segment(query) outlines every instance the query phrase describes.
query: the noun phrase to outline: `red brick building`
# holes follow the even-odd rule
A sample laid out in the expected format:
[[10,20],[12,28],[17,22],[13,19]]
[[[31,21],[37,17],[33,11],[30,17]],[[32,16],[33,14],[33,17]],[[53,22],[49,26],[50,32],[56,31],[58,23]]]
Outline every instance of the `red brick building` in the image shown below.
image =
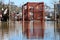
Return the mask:
[[[28,2],[22,6],[22,12],[23,22],[23,26],[22,24],[23,28],[23,31],[27,36],[29,38],[32,36],[30,35],[42,37],[43,39],[44,35],[44,22],[45,18],[44,9],[44,2]],[[32,16],[29,14],[33,13],[33,17],[32,15],[33,19],[33,34],[30,33],[30,23],[28,21],[30,20],[30,16]],[[37,34],[36,30],[40,30]],[[27,23],[24,22],[27,21]],[[40,22],[35,22],[38,21]],[[36,24],[37,24],[37,25],[36,26]],[[39,29],[36,29],[37,28]]]

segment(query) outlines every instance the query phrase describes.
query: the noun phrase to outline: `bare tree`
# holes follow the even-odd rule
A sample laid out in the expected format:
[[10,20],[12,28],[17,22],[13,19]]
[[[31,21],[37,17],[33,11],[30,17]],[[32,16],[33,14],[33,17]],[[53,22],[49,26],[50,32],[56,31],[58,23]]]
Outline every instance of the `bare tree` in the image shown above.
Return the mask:
[[14,2],[10,2],[11,6],[12,5],[16,4]]

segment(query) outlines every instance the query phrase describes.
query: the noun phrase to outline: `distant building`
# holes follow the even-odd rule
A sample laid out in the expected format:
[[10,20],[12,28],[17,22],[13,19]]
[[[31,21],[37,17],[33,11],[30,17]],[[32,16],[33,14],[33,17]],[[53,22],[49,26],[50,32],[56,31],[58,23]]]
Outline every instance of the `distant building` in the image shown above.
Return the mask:
[[54,7],[55,16],[55,20],[57,20],[57,16],[59,16],[60,14],[60,4],[55,4]]
[[60,3],[56,4],[54,6],[55,17],[55,20],[57,20],[55,26],[56,24],[57,32],[60,32]]
[[59,17],[60,13],[60,4],[55,4],[54,7],[55,16],[55,20],[57,20],[57,18],[60,19],[60,15]]

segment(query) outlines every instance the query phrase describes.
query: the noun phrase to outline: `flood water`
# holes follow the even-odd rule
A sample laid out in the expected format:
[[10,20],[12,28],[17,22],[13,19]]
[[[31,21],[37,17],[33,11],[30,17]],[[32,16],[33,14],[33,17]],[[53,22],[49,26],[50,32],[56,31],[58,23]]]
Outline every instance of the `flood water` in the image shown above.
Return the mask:
[[[59,40],[59,32],[54,32],[55,29],[54,29],[55,27],[54,27],[54,21],[45,21],[45,26],[44,26],[44,38],[40,38],[38,39],[38,38],[34,38],[34,39],[27,39],[27,37],[22,33],[22,21],[11,21],[9,25],[9,22],[0,22],[0,40]],[[30,21],[31,30],[33,25],[32,24],[33,24],[33,21]],[[38,25],[39,23],[36,24],[34,25]],[[9,26],[10,25],[10,26]]]

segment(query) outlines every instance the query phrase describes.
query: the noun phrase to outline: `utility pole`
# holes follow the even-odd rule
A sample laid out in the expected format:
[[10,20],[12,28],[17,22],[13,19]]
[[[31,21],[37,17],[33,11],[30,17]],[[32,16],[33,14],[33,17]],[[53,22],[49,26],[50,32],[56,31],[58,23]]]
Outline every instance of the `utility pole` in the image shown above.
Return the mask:
[[9,21],[8,19],[9,23],[8,21],[9,25],[9,32],[8,33],[10,38],[10,0],[9,1],[9,6],[8,4],[9,12]]
[[59,0],[59,4],[60,4],[60,0]]
[[[59,33],[59,40],[60,40],[60,31]],[[60,0],[59,1],[59,6],[60,4]],[[59,10],[58,9],[58,11],[59,11]],[[60,18],[59,17],[59,19],[60,19]],[[60,29],[60,28],[59,27],[59,29]]]

